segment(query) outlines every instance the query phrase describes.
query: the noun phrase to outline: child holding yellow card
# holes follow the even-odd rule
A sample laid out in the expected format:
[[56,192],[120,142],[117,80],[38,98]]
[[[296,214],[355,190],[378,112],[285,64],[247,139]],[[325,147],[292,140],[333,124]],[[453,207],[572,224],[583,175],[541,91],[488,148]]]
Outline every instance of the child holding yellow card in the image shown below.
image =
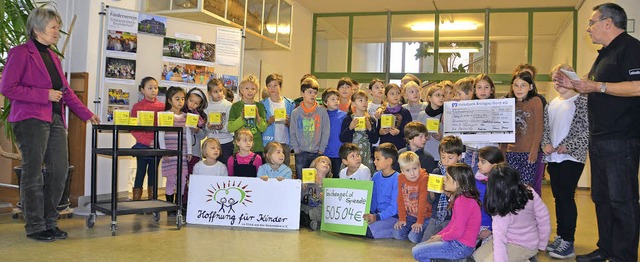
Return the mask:
[[[206,109],[208,105],[205,93],[201,89],[194,87],[187,92],[185,104],[182,109],[183,112],[187,113],[186,123],[185,124],[191,131],[192,140],[188,147],[191,147],[191,154],[187,156],[187,164],[188,170],[187,181],[188,181],[189,175],[193,173],[193,168],[200,160],[202,156],[201,149],[201,142],[206,136],[206,132],[204,129],[207,122],[207,115],[204,110]],[[187,203],[188,189],[188,183],[183,196],[183,207],[185,207]]]
[[208,106],[205,111],[209,120],[206,127],[207,137],[217,139],[221,145],[221,151],[217,160],[225,164],[226,164],[228,159],[232,154],[234,149],[233,138],[234,140],[233,132],[229,132],[227,128],[228,126],[228,119],[232,103],[225,98],[226,89],[223,84],[219,79],[211,79],[207,84],[207,88],[210,100],[209,101]]
[[368,102],[368,96],[364,91],[360,90],[353,94],[350,102],[355,109],[355,112],[349,112],[342,123],[340,138],[340,141],[344,143],[355,143],[361,150],[361,159],[362,163],[371,170],[375,170],[373,163],[372,150],[373,152],[372,144],[375,144],[378,140],[378,130],[375,118],[369,115],[367,110]]
[[[301,197],[300,220],[300,227],[307,227],[314,231],[320,230],[323,212],[323,188],[322,184],[324,178],[331,178],[332,176],[331,170],[332,166],[330,159],[325,156],[320,156],[312,161],[309,169],[313,169],[315,172],[315,178],[313,183],[306,183],[303,180]],[[305,172],[303,170],[303,178]],[[302,169],[306,170],[307,168]]]
[[283,77],[279,74],[271,74],[267,76],[265,83],[266,84],[269,96],[260,102],[264,105],[267,126],[266,129],[262,134],[262,142],[265,146],[270,142],[274,141],[279,143],[282,145],[285,157],[284,163],[288,166],[290,165],[290,159],[291,149],[289,146],[290,142],[289,131],[290,115],[295,107],[294,101],[281,95],[282,91]]
[[[158,90],[158,82],[152,77],[145,77],[140,81],[139,90],[144,98],[132,106],[130,116],[141,118],[144,114],[137,115],[140,112],[149,112],[151,115],[151,126],[156,125],[154,120],[156,112],[164,111],[164,104],[157,100]],[[145,178],[145,174],[148,174],[147,184],[148,198],[153,199],[154,190],[153,185],[157,175],[157,168],[158,164],[155,160],[155,157],[136,157],[137,169],[133,190],[133,200],[140,200],[143,191],[142,187]],[[136,144],[131,148],[138,149],[148,149],[153,147],[154,139],[154,135],[152,131],[131,131],[131,133],[136,140]]]
[[425,142],[424,150],[432,155],[436,162],[440,160],[439,149],[438,149],[441,137],[439,129],[443,112],[444,98],[444,85],[438,84],[433,86],[432,86],[427,90],[428,104],[424,111],[419,114],[417,121],[423,124],[425,124],[429,133],[429,139]]
[[256,77],[252,75],[249,75],[240,82],[238,90],[240,94],[241,100],[233,104],[230,110],[229,115],[228,128],[229,132],[234,132],[242,128],[248,129],[253,135],[253,146],[250,150],[262,156],[264,145],[262,139],[262,133],[266,131],[267,126],[265,108],[263,104],[255,102],[255,97],[260,87]]

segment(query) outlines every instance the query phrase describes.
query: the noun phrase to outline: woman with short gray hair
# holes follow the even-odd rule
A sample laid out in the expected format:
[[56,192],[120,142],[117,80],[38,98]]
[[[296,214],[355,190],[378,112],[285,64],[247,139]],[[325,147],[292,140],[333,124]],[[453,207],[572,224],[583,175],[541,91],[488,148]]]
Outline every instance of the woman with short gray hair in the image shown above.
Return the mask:
[[[3,72],[0,92],[11,101],[12,106],[8,119],[14,131],[18,147],[22,155],[22,169],[20,183],[20,197],[26,225],[25,226],[27,237],[39,241],[50,241],[67,238],[67,233],[59,229],[56,222],[59,214],[56,208],[61,199],[65,187],[69,164],[67,134],[64,119],[65,106],[69,107],[78,117],[93,124],[99,124],[100,120],[79,100],[70,88],[62,70],[60,58],[48,47],[57,43],[60,36],[61,17],[56,11],[46,6],[41,6],[32,11],[27,20],[27,27],[29,39],[26,43],[12,48],[9,52]],[[43,162],[47,172],[43,174]]]

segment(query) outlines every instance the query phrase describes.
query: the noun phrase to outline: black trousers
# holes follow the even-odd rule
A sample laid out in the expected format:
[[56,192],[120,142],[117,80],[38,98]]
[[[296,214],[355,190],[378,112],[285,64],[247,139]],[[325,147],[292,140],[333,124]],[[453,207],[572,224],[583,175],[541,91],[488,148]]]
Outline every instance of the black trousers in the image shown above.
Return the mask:
[[638,180],[638,173],[640,161],[640,138],[631,140],[623,140],[591,141],[589,150],[591,162],[592,188],[591,195],[595,204],[599,235],[599,239],[597,245],[600,250],[609,255],[612,260],[619,261],[638,261],[638,245],[640,229],[640,212]]
[[584,163],[566,160],[560,163],[549,162],[547,168],[548,173],[550,174],[552,194],[555,200],[555,206],[557,222],[557,235],[566,241],[574,241],[576,227],[577,213],[577,209],[575,199],[575,193],[579,179],[584,168]]

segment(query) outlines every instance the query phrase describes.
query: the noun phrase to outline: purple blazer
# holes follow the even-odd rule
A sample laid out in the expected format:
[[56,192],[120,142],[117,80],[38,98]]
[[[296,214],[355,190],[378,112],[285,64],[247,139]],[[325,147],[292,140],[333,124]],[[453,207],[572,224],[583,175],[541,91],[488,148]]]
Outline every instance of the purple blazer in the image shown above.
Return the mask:
[[[0,85],[0,92],[6,97],[11,100],[11,110],[7,120],[10,122],[16,122],[33,118],[48,122],[52,122],[52,102],[48,100],[49,95],[49,91],[52,87],[51,79],[40,54],[37,49],[32,39],[23,44],[15,47],[10,50],[8,56],[2,75],[2,79]],[[67,105],[81,120],[86,121],[91,118],[93,114],[77,97],[71,90],[64,74],[62,70],[61,63],[58,57],[52,50],[48,50],[51,57],[60,75],[63,86],[67,88],[62,97],[61,101],[63,122],[64,120],[64,106]]]

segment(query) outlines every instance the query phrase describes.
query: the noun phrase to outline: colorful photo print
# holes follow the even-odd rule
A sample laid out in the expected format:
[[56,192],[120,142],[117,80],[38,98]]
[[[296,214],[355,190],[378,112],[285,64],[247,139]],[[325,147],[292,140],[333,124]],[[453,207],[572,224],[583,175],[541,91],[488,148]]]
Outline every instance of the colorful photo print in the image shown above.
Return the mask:
[[215,46],[216,45],[212,44],[169,38],[164,38],[163,45],[163,56],[187,59],[194,60],[211,62],[215,62]]
[[109,101],[109,105],[129,105],[130,97],[130,96],[129,92],[126,92],[121,89],[109,89],[108,92]]
[[113,122],[113,114],[114,110],[129,110],[129,107],[127,106],[111,106],[111,105],[107,107],[107,122]]
[[200,65],[187,64],[181,63],[170,62],[164,61],[162,69],[162,79],[166,81],[200,84],[206,84],[210,79],[215,77],[214,74],[214,67],[208,67]]
[[136,53],[137,47],[137,35],[133,33],[109,30],[108,32],[107,45],[107,50],[114,51],[125,52]]
[[228,75],[223,75],[222,78],[223,85],[228,89],[230,89],[232,92],[237,93],[238,87],[238,76]]
[[120,79],[135,80],[136,61],[134,60],[123,59],[117,58],[107,57],[106,59],[105,76],[108,78],[115,78]]
[[149,14],[139,13],[138,20],[138,32],[143,32],[151,34],[159,35],[164,36],[166,35],[166,26],[167,18],[151,15]]

